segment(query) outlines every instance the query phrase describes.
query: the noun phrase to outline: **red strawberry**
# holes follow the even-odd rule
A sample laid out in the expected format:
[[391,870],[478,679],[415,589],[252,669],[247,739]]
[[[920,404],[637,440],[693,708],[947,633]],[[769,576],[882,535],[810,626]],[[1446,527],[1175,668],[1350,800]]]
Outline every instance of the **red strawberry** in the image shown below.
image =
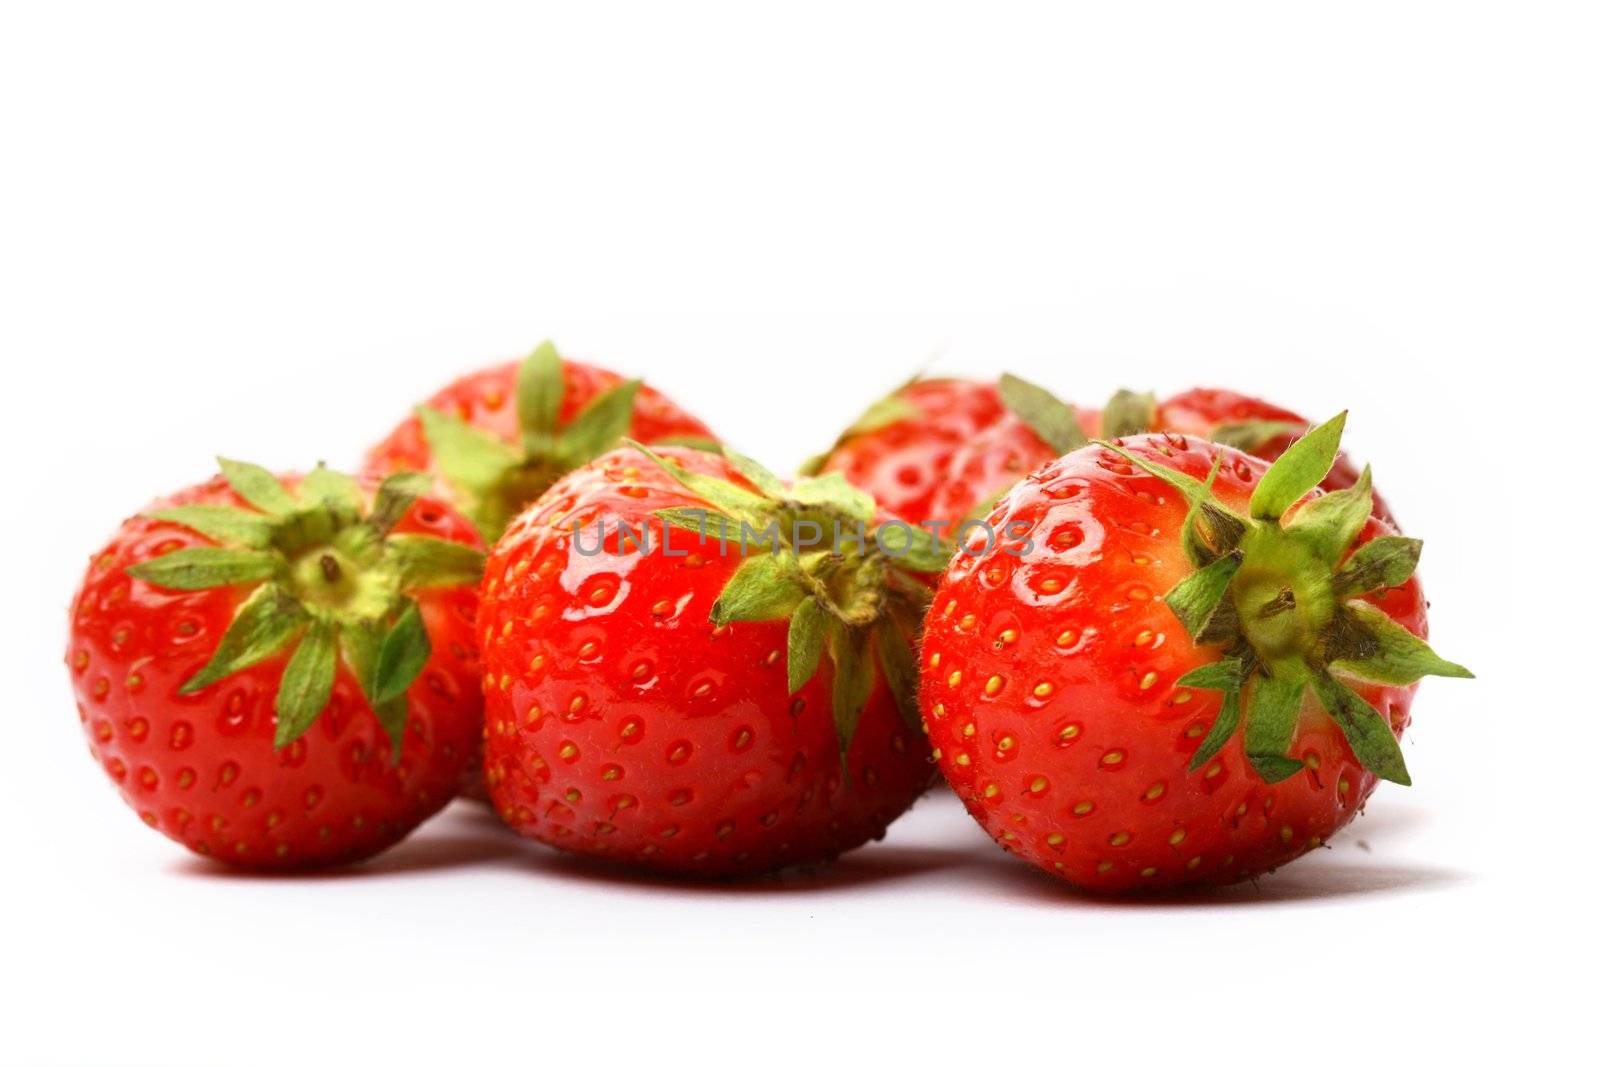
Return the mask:
[[954,450],[928,507],[929,520],[948,524],[950,538],[955,536],[962,522],[986,513],[996,498],[1032,470],[1054,457],[1084,446],[1100,430],[1100,412],[1090,409],[1074,409],[1039,387],[1007,373],[1001,377],[997,390],[1006,408],[999,419],[968,437]]
[[[835,474],[787,486],[746,458],[664,447],[659,454],[621,449],[564,478],[512,525],[489,557],[479,623],[486,689],[486,775],[497,810],[517,831],[552,845],[658,871],[713,876],[746,874],[829,858],[879,835],[930,782],[932,770],[914,711],[915,667],[911,641],[930,590],[905,570],[938,571],[943,564],[923,536],[910,556],[887,555],[873,540],[874,502]],[[864,540],[831,554],[833,522],[866,529]],[[741,521],[752,531],[776,530],[772,548],[737,543]]]
[[[1202,436],[1238,448],[1267,461],[1273,461],[1310,428],[1310,423],[1298,414],[1256,398],[1226,390],[1197,388],[1176,395],[1159,403],[1153,423],[1146,429]],[[1354,487],[1361,470],[1341,451],[1320,484],[1323,489],[1330,491]],[[1372,514],[1399,529],[1382,496],[1374,492]]]
[[368,453],[366,473],[381,476],[405,469],[438,474],[450,500],[477,523],[486,541],[492,544],[513,516],[543,493],[562,474],[617,446],[625,435],[647,443],[656,441],[710,445],[714,439],[705,425],[638,380],[625,381],[608,370],[561,359],[552,344],[545,342],[523,361],[504,364],[467,375],[439,392]]
[[[1194,389],[1157,404],[1151,395],[1120,391],[1103,411],[1070,407],[1035,385],[1005,374],[998,387],[1008,413],[975,435],[951,455],[945,475],[928,509],[931,516],[954,526],[980,512],[1029,471],[1099,435],[1115,437],[1147,432],[1190,433],[1236,447],[1262,459],[1273,460],[1310,427],[1308,422],[1292,412],[1257,399],[1224,390]],[[1342,451],[1320,486],[1328,491],[1353,487],[1360,472]],[[1385,502],[1375,494],[1372,514],[1392,524],[1393,518]]]
[[1350,489],[1327,494],[1315,488],[1336,457],[1343,415],[1303,436],[1273,467],[1231,448],[1191,437],[1152,434],[1127,438],[1121,448],[1088,447],[1048,463],[1011,489],[987,520],[1010,534],[985,550],[980,533],[952,562],[933,601],[922,648],[921,708],[940,768],[976,818],[1005,848],[1079,885],[1097,890],[1233,881],[1271,869],[1321,844],[1360,808],[1379,778],[1409,782],[1398,744],[1417,681],[1424,675],[1471,676],[1427,648],[1425,602],[1412,572],[1421,546],[1371,516],[1369,472]]
[[917,379],[873,404],[826,452],[807,463],[805,473],[840,472],[853,484],[869,492],[882,507],[914,525],[936,516],[929,510],[954,453],[977,432],[997,421],[1005,412],[995,385],[956,379]]
[[125,522],[108,546],[94,557],[72,606],[67,662],[91,750],[144,822],[200,853],[250,868],[311,866],[371,856],[396,842],[455,795],[481,744],[481,693],[472,628],[483,547],[470,521],[437,501],[417,498],[428,479],[418,474],[394,476],[374,490],[324,468],[280,480],[259,467],[223,460],[224,477],[184,490]]

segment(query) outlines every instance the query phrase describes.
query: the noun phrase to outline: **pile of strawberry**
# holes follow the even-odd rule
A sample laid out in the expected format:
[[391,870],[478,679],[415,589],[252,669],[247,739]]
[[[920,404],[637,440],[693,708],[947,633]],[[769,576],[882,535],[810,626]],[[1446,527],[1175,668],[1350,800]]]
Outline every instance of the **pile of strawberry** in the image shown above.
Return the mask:
[[1200,389],[1165,399],[1123,391],[1101,409],[1073,408],[1023,380],[915,380],[873,406],[797,479],[786,480],[717,442],[705,425],[642,383],[562,358],[546,343],[524,360],[467,376],[433,397],[371,451],[362,474],[283,474],[224,459],[219,476],[151,504],[93,557],[72,605],[67,662],[92,753],[142,820],[197,852],[244,867],[305,868],[362,859],[389,847],[463,791],[486,798],[517,833],[640,870],[719,878],[826,860],[880,836],[940,774],[1001,847],[1090,891],[1248,879],[1319,846],[1359,810],[1380,779],[1409,782],[1398,740],[1422,675],[1471,676],[1428,648],[1426,605],[1413,572],[1420,552],[1340,447],[1344,415],[1315,427],[1294,413],[1239,394]]

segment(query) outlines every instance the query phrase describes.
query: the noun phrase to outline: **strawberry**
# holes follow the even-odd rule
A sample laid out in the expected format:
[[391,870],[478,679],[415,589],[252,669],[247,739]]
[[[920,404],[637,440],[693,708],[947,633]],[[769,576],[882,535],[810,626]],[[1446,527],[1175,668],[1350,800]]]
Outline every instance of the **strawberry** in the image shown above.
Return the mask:
[[[565,477],[513,524],[488,558],[478,630],[486,669],[486,773],[493,802],[509,825],[550,845],[653,871],[708,876],[751,874],[826,859],[878,836],[929,784],[933,774],[912,703],[916,682],[912,639],[931,589],[917,574],[943,569],[929,539],[901,524],[892,536],[870,498],[835,474],[787,485],[747,458],[669,447],[654,451],[618,450]],[[865,535],[831,553],[833,522]],[[878,530],[904,553],[886,552],[874,538]],[[741,523],[753,535],[740,545]]]
[[997,389],[1005,409],[998,419],[962,441],[952,452],[927,509],[930,520],[947,524],[954,531],[967,519],[982,517],[997,498],[1026,474],[1050,459],[1084,446],[1100,428],[1100,412],[1089,409],[1074,409],[1038,386],[1007,373],[1001,377]]
[[72,606],[67,663],[92,753],[143,821],[197,852],[240,866],[270,868],[315,866],[371,856],[396,842],[455,795],[481,744],[481,691],[472,631],[483,545],[469,520],[422,493],[429,481],[421,474],[397,475],[374,487],[325,469],[280,479],[257,466],[222,460],[223,476],[177,493],[127,521],[91,562]]
[[[953,525],[981,513],[1028,471],[1087,442],[1088,437],[1103,433],[1111,438],[1146,432],[1172,432],[1196,435],[1236,447],[1262,459],[1273,460],[1310,427],[1308,422],[1293,412],[1241,394],[1215,389],[1193,389],[1157,404],[1152,395],[1120,391],[1103,411],[1070,407],[1041,388],[1011,375],[1003,375],[998,388],[1007,412],[954,451],[928,509],[930,516]],[[1321,485],[1328,491],[1352,487],[1359,476],[1355,465],[1341,451]],[[1382,498],[1374,494],[1373,515],[1393,524],[1393,517]]]
[[437,393],[368,453],[366,473],[381,476],[408,469],[436,473],[448,499],[477,523],[486,543],[493,543],[513,516],[542,494],[562,474],[617,446],[625,434],[643,442],[665,441],[704,447],[714,442],[706,426],[650,387],[584,363],[562,360],[551,343],[545,342],[523,361],[503,364],[467,375]]
[[1008,850],[1082,887],[1108,891],[1249,878],[1319,846],[1359,810],[1379,779],[1410,782],[1398,744],[1418,680],[1424,675],[1471,676],[1428,648],[1425,602],[1413,571],[1421,546],[1371,516],[1370,469],[1350,489],[1328,492],[1315,488],[1335,461],[1344,415],[1304,435],[1271,466],[1225,445],[1175,434],[1138,435],[1113,446],[1083,448],[1048,463],[1010,490],[987,518],[992,528],[1011,532],[991,543],[975,530],[940,582],[926,626],[921,657],[921,708],[939,766],[975,818]]
[[[1196,388],[1174,396],[1157,405],[1154,419],[1140,430],[1191,434],[1236,447],[1264,460],[1273,461],[1310,428],[1309,421],[1291,411],[1250,396],[1226,390]],[[1332,491],[1354,487],[1361,471],[1347,455],[1340,451],[1320,485],[1325,490]],[[1372,515],[1400,529],[1382,496],[1373,492]]]
[[811,459],[803,469],[803,473],[840,472],[853,484],[869,492],[880,505],[908,523],[919,524],[935,516],[930,508],[954,453],[971,437],[1000,418],[1005,412],[995,385],[958,379],[916,379],[876,402],[842,434],[828,451]]

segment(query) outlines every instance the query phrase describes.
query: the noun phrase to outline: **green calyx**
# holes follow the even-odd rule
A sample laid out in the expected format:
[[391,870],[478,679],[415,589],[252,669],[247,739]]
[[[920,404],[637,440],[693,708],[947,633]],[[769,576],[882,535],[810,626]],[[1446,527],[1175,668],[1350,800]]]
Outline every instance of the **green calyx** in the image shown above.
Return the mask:
[[1006,372],[999,380],[998,389],[1002,401],[1010,412],[1025,423],[1047,445],[1060,456],[1087,445],[1089,441],[1079,425],[1076,413],[1072,406],[1060,400],[1042,387]]
[[1338,725],[1363,767],[1386,780],[1411,784],[1401,750],[1386,718],[1346,684],[1346,679],[1406,686],[1425,676],[1473,677],[1467,669],[1438,657],[1427,644],[1360,597],[1407,581],[1417,564],[1422,542],[1398,536],[1378,537],[1350,552],[1372,511],[1370,467],[1352,488],[1316,495],[1284,518],[1327,474],[1337,457],[1345,419],[1343,413],[1296,440],[1260,479],[1250,499],[1248,515],[1237,514],[1217,500],[1211,490],[1221,459],[1203,482],[1102,441],[1102,445],[1181,492],[1190,508],[1181,534],[1184,548],[1196,570],[1167,593],[1166,602],[1197,644],[1220,647],[1224,658],[1186,673],[1176,684],[1222,692],[1222,708],[1189,765],[1192,771],[1204,765],[1243,727],[1245,753],[1253,768],[1269,783],[1283,780],[1301,769],[1301,762],[1288,755],[1308,689]]
[[1154,425],[1157,409],[1154,394],[1147,392],[1140,393],[1128,390],[1119,390],[1108,401],[1102,410],[1101,427],[1104,436],[1112,439],[1147,432]]
[[[461,509],[473,519],[488,544],[496,541],[512,519],[564,474],[617,447],[630,431],[640,379],[626,381],[595,397],[564,426],[559,421],[565,390],[561,359],[553,344],[546,340],[518,366],[515,402],[521,435],[512,443],[472,426],[455,415],[424,406],[416,411],[438,471],[459,492]],[[672,443],[706,448],[711,442],[686,438]]]
[[484,555],[471,547],[433,537],[391,532],[430,483],[426,475],[406,471],[383,480],[369,509],[356,481],[320,465],[304,477],[293,493],[265,468],[220,458],[219,463],[231,488],[251,506],[187,505],[157,510],[146,517],[186,526],[217,544],[181,549],[127,568],[129,575],[165,589],[195,590],[234,585],[254,585],[205,666],[181,686],[180,693],[193,693],[291,648],[277,694],[275,747],[283,748],[304,733],[327,705],[341,658],[353,673],[391,741],[392,754],[397,760],[403,739],[407,706],[404,696],[432,653],[413,593],[419,589],[476,583],[482,575]]
[[704,506],[667,508],[656,513],[663,522],[742,556],[742,561],[709,611],[714,625],[787,619],[787,685],[791,695],[812,680],[825,654],[833,664],[832,711],[843,760],[880,669],[909,728],[921,729],[916,707],[917,672],[914,645],[932,591],[915,575],[942,572],[950,552],[927,530],[896,521],[875,523],[876,502],[836,472],[787,484],[751,458],[724,449],[724,456],[755,489],[688,470],[635,442],[629,442],[702,502]]

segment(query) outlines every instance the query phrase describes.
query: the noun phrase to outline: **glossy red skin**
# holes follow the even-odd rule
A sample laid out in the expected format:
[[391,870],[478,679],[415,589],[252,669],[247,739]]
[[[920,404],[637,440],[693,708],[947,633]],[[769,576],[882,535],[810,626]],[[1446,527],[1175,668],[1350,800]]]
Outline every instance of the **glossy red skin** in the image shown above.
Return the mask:
[[[426,406],[455,415],[471,425],[513,443],[521,440],[515,400],[519,361],[475,371],[455,381],[428,400]],[[631,437],[647,444],[666,437],[691,436],[715,439],[708,427],[648,385],[642,385],[636,396]],[[434,471],[432,455],[418,420],[414,414],[401,422],[387,437],[369,452],[365,467],[366,473],[381,476],[401,470]],[[562,360],[564,391],[558,422],[565,427],[591,400],[625,380],[613,372],[581,362]]]
[[[950,538],[954,537],[963,522],[973,517],[977,509],[1014,484],[1029,472],[1055,457],[1056,452],[1023,421],[1008,411],[1000,419],[970,438],[955,451],[929,508],[931,520],[947,522]],[[1088,437],[1099,436],[1100,413],[1093,409],[1076,409],[1080,427]]]
[[[882,679],[876,684],[848,753],[850,782],[843,782],[830,706],[831,668],[825,656],[816,676],[791,698],[786,686],[786,621],[736,623],[717,628],[709,620],[709,609],[741,560],[699,545],[695,533],[675,529],[666,558],[655,511],[670,506],[705,507],[637,452],[621,448],[566,476],[514,523],[489,557],[479,627],[485,669],[486,775],[495,807],[518,832],[551,845],[656,872],[713,877],[752,874],[830,858],[881,835],[933,779],[926,743],[904,724]],[[650,528],[650,553],[582,555],[572,545],[573,519],[583,522],[585,547],[593,548],[598,520],[606,520],[608,550],[616,550],[615,522]],[[720,456],[681,448],[659,449],[689,468],[747,485]]]
[[[481,695],[473,628],[478,591],[472,586],[420,591],[416,596],[434,651],[408,696],[408,729],[399,765],[390,767],[390,743],[351,673],[341,664],[329,705],[302,738],[275,752],[273,703],[287,652],[186,696],[177,689],[205,664],[252,585],[184,592],[159,588],[124,574],[127,567],[177,549],[214,543],[184,526],[134,516],[92,560],[71,609],[67,663],[91,753],[144,822],[197,852],[238,866],[271,869],[319,866],[369,857],[394,844],[453,797],[475,761],[481,734]],[[395,530],[423,534],[483,547],[470,521],[436,500],[421,499]],[[246,506],[219,477],[154,504],[150,508],[198,503]]]
[[[928,509],[931,517],[957,525],[985,502],[1014,484],[1022,475],[1054,458],[1057,453],[1022,421],[1009,413],[971,438],[951,456],[946,474]],[[1170,432],[1206,437],[1220,425],[1233,422],[1261,420],[1306,423],[1298,414],[1246,395],[1218,389],[1192,389],[1159,403],[1152,432]],[[1343,451],[1320,486],[1329,491],[1352,487],[1361,472]],[[1250,453],[1269,462],[1276,459],[1297,437],[1286,433]],[[1087,437],[1099,437],[1101,413],[1096,409],[1077,408],[1078,420]],[[1375,494],[1373,514],[1393,525],[1393,519],[1385,501]]]
[[[1220,425],[1232,422],[1259,420],[1309,423],[1303,416],[1254,397],[1222,389],[1197,388],[1175,395],[1158,405],[1156,423],[1152,430],[1206,437]],[[1350,487],[1358,480],[1361,470],[1346,453],[1340,452],[1331,470],[1320,484],[1324,490],[1331,491]],[[1250,453],[1269,462],[1277,459],[1298,437],[1293,434],[1284,434]],[[1399,529],[1387,504],[1375,491],[1373,499],[1373,515]]]
[[927,379],[914,382],[898,394],[923,411],[921,417],[903,419],[878,429],[852,435],[833,449],[822,469],[841,472],[853,484],[872,494],[882,508],[913,524],[940,517],[931,508],[949,467],[952,458],[971,437],[1006,415],[996,385],[957,379]]
[[[453,415],[512,444],[521,440],[515,400],[519,361],[513,361],[465,375],[428,399],[427,406]],[[649,385],[642,385],[637,393],[630,437],[647,444],[666,437],[695,436],[716,440],[709,428]],[[364,469],[369,475],[380,476],[402,470],[419,470],[437,474],[430,448],[415,414],[402,421],[385,439],[369,451]],[[625,381],[619,374],[582,362],[562,360],[564,394],[557,422],[564,427],[594,398]],[[480,774],[474,773],[462,790],[470,798],[487,803],[489,798]],[[453,500],[452,488],[442,480],[438,484],[439,491]]]
[[[997,529],[1021,521],[1036,548],[1024,557],[1007,554],[1005,541],[976,557],[957,555],[942,580],[928,618],[922,648],[920,705],[939,767],[975,818],[1004,848],[1083,888],[1102,891],[1237,881],[1270,870],[1320,845],[1359,810],[1378,780],[1359,765],[1333,721],[1309,697],[1290,754],[1308,762],[1306,771],[1269,786],[1244,761],[1238,734],[1199,771],[1185,769],[1220,707],[1220,693],[1173,686],[1187,670],[1220,657],[1215,647],[1196,647],[1160,597],[1192,570],[1179,545],[1186,505],[1169,486],[1101,448],[1086,448],[1051,462],[1014,487],[988,518]],[[1203,479],[1217,453],[1226,457],[1214,488],[1219,498],[1242,512],[1266,462],[1202,440],[1174,435],[1140,435],[1123,441],[1129,451]],[[1426,638],[1425,602],[1416,579],[1367,599],[1413,633]],[[1403,731],[1415,688],[1351,682],[1352,687]],[[1393,530],[1374,518],[1358,537],[1360,543]]]

